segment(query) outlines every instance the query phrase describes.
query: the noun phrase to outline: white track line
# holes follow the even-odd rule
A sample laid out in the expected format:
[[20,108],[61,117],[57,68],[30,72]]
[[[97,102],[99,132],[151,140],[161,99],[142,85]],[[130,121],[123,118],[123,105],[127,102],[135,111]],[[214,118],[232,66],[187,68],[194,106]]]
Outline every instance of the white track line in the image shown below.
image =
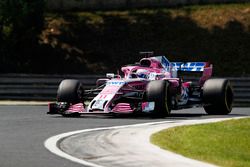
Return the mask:
[[[44,146],[51,152],[61,157],[80,164],[90,167],[105,167],[103,166],[88,162],[82,159],[79,159],[64,152],[60,149],[58,147],[58,143],[64,139],[70,136],[82,133],[92,132],[95,131],[110,130],[127,128],[144,126],[160,124],[175,122],[177,121],[162,121],[160,122],[154,122],[138,124],[130,125],[119,126],[107,127],[90,129],[80,130],[64,133],[54,136],[51,137],[44,142]],[[236,119],[245,118],[247,117],[236,117],[232,118],[215,118],[211,119],[193,120],[184,120],[184,122],[177,125],[175,126],[180,126],[190,124],[188,125],[194,124],[209,123],[227,120],[232,119]]]

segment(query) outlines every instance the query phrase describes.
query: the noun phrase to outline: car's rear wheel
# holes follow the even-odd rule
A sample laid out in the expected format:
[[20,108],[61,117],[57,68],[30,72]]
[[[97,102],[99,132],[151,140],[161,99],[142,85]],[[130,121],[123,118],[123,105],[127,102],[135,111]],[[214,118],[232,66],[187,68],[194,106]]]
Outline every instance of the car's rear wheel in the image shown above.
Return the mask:
[[225,115],[230,113],[232,109],[233,101],[233,91],[232,87],[230,83],[227,79],[209,79],[204,83],[203,90],[203,94],[204,108],[207,114],[221,115]]
[[152,116],[155,117],[165,117],[169,115],[170,115],[171,109],[171,97],[169,91],[169,83],[166,81],[160,80],[156,80],[148,83],[146,90],[146,95],[147,101],[156,103],[155,104],[154,109],[152,112]]
[[80,81],[78,80],[70,79],[66,79],[61,82],[57,91],[57,101],[60,102],[66,102],[74,104],[78,103],[82,101],[82,98],[84,90],[82,85]]

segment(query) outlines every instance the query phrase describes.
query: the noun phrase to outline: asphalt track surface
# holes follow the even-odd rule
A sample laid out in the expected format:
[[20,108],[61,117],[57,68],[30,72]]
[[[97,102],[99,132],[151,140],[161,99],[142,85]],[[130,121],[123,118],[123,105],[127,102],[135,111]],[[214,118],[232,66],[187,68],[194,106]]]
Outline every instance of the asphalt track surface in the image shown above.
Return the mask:
[[[80,167],[81,165],[59,157],[48,151],[44,146],[44,141],[50,137],[59,134],[71,131],[96,128],[135,124],[152,122],[182,120],[202,119],[220,117],[226,117],[224,116],[209,116],[201,109],[192,109],[175,111],[170,117],[163,119],[153,119],[146,117],[139,117],[135,118],[131,117],[123,117],[117,118],[101,116],[92,116],[77,118],[66,118],[59,116],[55,116],[47,115],[47,106],[27,106],[24,105],[20,106],[0,106],[0,166],[3,167],[57,167]],[[250,108],[235,108],[229,116],[250,116]]]

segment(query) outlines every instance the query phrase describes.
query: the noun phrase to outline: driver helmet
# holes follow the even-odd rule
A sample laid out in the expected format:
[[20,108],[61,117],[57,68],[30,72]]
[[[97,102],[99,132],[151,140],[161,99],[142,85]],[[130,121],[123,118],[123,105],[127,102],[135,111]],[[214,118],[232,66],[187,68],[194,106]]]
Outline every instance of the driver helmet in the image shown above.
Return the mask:
[[144,69],[138,69],[136,72],[137,77],[140,78],[148,78],[149,71]]

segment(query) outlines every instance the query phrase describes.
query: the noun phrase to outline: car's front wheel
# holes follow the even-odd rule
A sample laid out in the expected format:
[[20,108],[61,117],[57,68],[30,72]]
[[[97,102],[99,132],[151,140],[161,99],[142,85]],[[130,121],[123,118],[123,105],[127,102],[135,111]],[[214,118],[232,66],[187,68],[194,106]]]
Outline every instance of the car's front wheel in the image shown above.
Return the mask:
[[66,102],[74,104],[78,103],[82,101],[82,98],[84,90],[82,85],[80,81],[79,80],[71,79],[65,79],[67,80],[63,80],[60,84],[57,91],[57,101],[60,102]]
[[170,86],[169,82],[162,80],[156,80],[148,83],[146,91],[146,95],[147,101],[156,103],[155,104],[153,112],[152,110],[152,115],[155,117],[165,117],[169,115],[170,115],[171,109],[171,97],[169,91],[169,86]]

